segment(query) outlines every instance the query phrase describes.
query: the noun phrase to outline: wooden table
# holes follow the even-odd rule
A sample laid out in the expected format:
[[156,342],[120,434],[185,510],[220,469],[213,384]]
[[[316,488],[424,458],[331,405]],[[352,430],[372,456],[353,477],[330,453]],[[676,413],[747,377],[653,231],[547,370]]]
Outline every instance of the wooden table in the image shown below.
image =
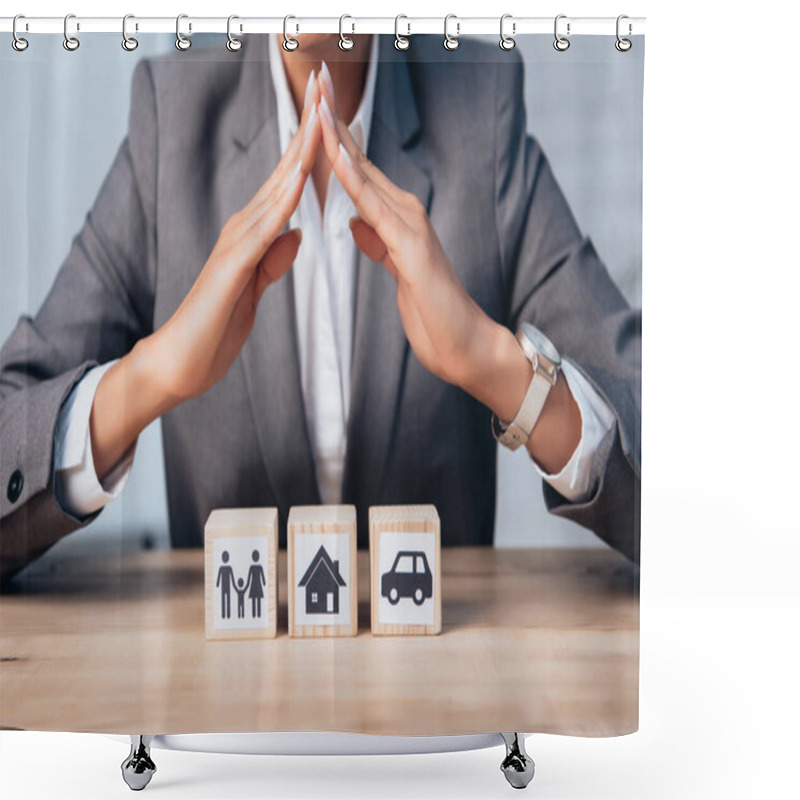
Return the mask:
[[279,553],[280,597],[277,640],[207,642],[204,636],[202,551],[155,551],[113,556],[73,558],[60,562],[50,574],[36,574],[0,600],[0,725],[6,728],[113,733],[177,733],[320,730],[393,735],[434,735],[516,731],[602,736],[633,732],[638,727],[638,580],[633,568],[621,557],[607,550],[457,548],[442,550],[443,630],[439,637],[374,637],[370,634],[368,552],[359,552],[359,636],[324,640],[290,639],[287,634],[286,552]]

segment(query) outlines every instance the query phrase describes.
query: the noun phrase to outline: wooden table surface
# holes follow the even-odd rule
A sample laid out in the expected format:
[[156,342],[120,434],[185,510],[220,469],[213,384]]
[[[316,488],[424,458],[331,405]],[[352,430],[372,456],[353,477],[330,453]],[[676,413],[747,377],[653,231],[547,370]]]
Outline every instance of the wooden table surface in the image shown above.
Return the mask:
[[638,728],[638,595],[635,571],[623,558],[607,550],[455,548],[442,550],[442,634],[429,637],[373,637],[370,633],[368,552],[359,552],[359,635],[353,639],[290,639],[287,634],[286,552],[279,553],[278,639],[254,641],[205,641],[202,550],[162,551],[64,560],[49,574],[37,574],[0,597],[0,726],[5,728],[112,733],[177,733],[320,730],[393,735],[443,735],[515,730],[594,736],[625,734]]

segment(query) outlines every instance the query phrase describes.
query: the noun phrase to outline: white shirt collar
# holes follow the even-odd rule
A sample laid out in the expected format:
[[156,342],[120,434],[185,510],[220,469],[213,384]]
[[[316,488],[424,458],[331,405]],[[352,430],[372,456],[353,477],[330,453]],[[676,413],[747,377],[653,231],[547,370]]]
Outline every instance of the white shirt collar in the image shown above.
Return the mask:
[[[298,119],[285,71],[282,57],[279,49],[277,36],[269,35],[269,54],[270,70],[277,102],[281,150],[283,153],[298,126]],[[361,149],[366,151],[370,133],[375,94],[378,58],[378,36],[373,34],[364,90],[356,113],[348,128]]]

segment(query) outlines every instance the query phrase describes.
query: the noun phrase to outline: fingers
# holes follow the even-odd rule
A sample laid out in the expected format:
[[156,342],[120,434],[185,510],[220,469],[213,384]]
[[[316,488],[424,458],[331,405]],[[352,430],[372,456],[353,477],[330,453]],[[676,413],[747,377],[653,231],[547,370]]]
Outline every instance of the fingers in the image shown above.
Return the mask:
[[307,94],[309,101],[302,115],[300,125],[278,165],[270,178],[242,211],[240,223],[236,233],[241,260],[252,265],[260,258],[288,223],[300,200],[305,182],[312,170],[320,140],[320,124],[316,106],[319,90],[314,80]]
[[320,140],[320,126],[316,103],[319,91],[315,81],[310,92],[307,92],[308,102],[303,111],[298,128],[272,174],[255,195],[248,206],[252,213],[257,214],[263,212],[264,203],[269,203],[275,192],[275,187],[293,175],[299,162],[301,171],[307,176],[312,170]]
[[235,270],[249,274],[285,227],[301,197],[306,176],[302,169],[301,163],[297,162],[293,172],[276,185],[272,194],[256,212],[251,212],[244,216],[233,232],[234,241],[232,242],[229,262]]
[[330,119],[325,120],[327,112],[321,101],[320,108],[320,116],[322,120],[322,135],[325,148],[334,173],[342,186],[350,197],[360,217],[374,229],[391,250],[398,239],[398,231],[401,221],[386,195],[366,175],[354,162],[340,141]]
[[281,278],[290,267],[295,260],[302,240],[302,230],[295,228],[279,236],[268,249],[259,263],[254,294],[254,305],[256,305],[264,291],[268,286]]
[[[368,160],[354,139],[332,102],[333,94],[332,84],[324,65],[319,79],[320,91],[319,109],[322,143],[335,175],[352,200],[361,218],[377,233],[391,253],[397,254],[397,247],[415,225],[418,219],[426,216],[417,198],[413,195],[400,189],[380,170]],[[417,235],[422,232],[417,225]]]
[[[326,120],[330,122],[340,141],[351,158],[365,173],[371,179],[396,202],[401,203],[405,193],[389,180],[366,156],[355,140],[339,112],[335,99],[332,81],[326,64],[323,62],[319,78],[320,100],[320,115],[324,126]],[[326,147],[326,153],[330,158],[332,154],[328,148],[338,143],[330,139],[325,143]]]
[[355,217],[350,220],[350,228],[354,241],[359,249],[372,261],[383,264],[392,277],[397,281],[398,277],[397,269],[384,243],[375,230],[360,218]]
[[312,70],[305,94],[304,106],[297,132],[293,137],[276,171],[280,175],[283,170],[291,171],[296,160],[300,160],[306,172],[310,172],[314,162],[320,138],[320,128],[317,104],[319,99],[319,89]]
[[329,160],[333,166],[338,156],[338,151],[343,148],[344,152],[363,175],[365,179],[373,183],[381,193],[385,202],[397,209],[402,207],[404,193],[396,186],[368,159],[355,141],[347,126],[330,106],[324,95],[320,98],[319,109],[323,146]]

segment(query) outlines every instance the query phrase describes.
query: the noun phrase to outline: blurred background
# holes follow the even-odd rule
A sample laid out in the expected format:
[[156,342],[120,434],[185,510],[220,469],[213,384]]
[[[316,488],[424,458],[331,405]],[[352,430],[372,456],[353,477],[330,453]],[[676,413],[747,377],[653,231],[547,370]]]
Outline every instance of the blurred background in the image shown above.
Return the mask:
[[[60,35],[36,37],[28,51],[21,54],[6,46],[0,52],[0,340],[5,341],[21,314],[35,314],[87,213],[125,135],[130,109],[130,78],[138,58],[174,51],[174,35],[142,35],[135,53],[123,51],[118,34],[86,34],[77,54],[65,52]],[[644,42],[620,58],[613,46],[613,36],[584,36],[563,53],[554,51],[552,35],[518,37],[517,48],[525,62],[528,130],[539,139],[582,229],[590,238],[631,305],[641,306],[642,93]],[[107,506],[94,523],[59,542],[52,554],[75,548],[126,550],[169,546],[160,424],[156,422],[141,435],[132,473],[121,497]],[[539,477],[524,451],[513,454],[499,447],[496,546],[604,546],[593,534],[566,520],[550,517],[544,508]],[[224,47],[224,35],[194,36],[194,47]],[[504,56],[495,37],[488,37],[501,60]]]

